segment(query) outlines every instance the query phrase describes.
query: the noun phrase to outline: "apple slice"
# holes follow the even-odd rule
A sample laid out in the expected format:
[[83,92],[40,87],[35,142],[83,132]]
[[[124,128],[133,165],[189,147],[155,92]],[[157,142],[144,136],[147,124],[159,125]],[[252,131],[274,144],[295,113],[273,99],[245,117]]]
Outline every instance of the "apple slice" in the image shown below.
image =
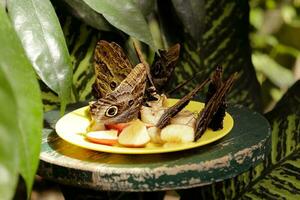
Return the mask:
[[131,123],[129,122],[125,123],[121,123],[113,124],[109,124],[105,125],[106,129],[110,129],[108,130],[112,129],[117,130],[119,134],[125,127],[126,127]]
[[131,122],[129,126],[125,127],[118,137],[118,140],[119,144],[120,144],[127,147],[144,147],[150,140],[145,124],[139,120],[134,120],[136,121]]
[[100,131],[87,132],[86,137],[89,141],[96,143],[107,145],[109,145],[111,146],[117,143],[118,139],[118,131],[116,130],[104,130]]
[[171,124],[162,129],[160,134],[161,138],[162,141],[172,143],[184,143],[193,142],[194,140],[194,129],[191,127],[186,125],[178,124]]

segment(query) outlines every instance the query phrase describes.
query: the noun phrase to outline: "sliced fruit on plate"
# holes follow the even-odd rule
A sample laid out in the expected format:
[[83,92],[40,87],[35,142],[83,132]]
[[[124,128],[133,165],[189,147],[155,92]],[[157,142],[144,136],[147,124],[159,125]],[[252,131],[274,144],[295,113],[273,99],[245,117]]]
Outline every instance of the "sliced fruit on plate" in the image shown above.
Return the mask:
[[141,119],[144,123],[152,124],[156,124],[159,120],[160,118],[164,113],[166,109],[166,108],[161,107],[159,108],[154,108],[150,107],[142,106],[141,111],[140,109]]
[[86,137],[89,141],[100,144],[109,145],[111,146],[117,143],[118,141],[118,131],[116,130],[101,130],[103,131],[98,131],[88,132],[86,135]]
[[147,130],[150,137],[151,138],[151,142],[153,143],[160,144],[164,143],[161,139],[160,133],[161,135],[161,130],[158,128],[154,126],[147,129]]
[[191,127],[186,125],[176,124],[170,124],[161,130],[160,136],[162,141],[172,143],[184,143],[193,142],[194,140],[194,129]]
[[118,131],[119,134],[125,127],[126,127],[131,123],[129,122],[125,123],[121,123],[113,124],[109,124],[105,125],[106,129],[113,129]]
[[98,123],[93,120],[87,128],[87,132],[94,131],[100,131],[105,130],[105,125],[102,123]]
[[134,120],[136,121],[131,122],[129,126],[125,127],[121,133],[120,134],[118,140],[119,144],[120,144],[127,147],[144,147],[150,140],[150,138],[148,134],[147,129],[145,125],[142,121],[138,120]]
[[190,112],[192,111],[185,110],[180,111],[177,115],[175,115],[172,119],[171,117],[170,123],[173,124],[181,124],[191,126],[193,128],[195,127],[196,119],[194,113]]

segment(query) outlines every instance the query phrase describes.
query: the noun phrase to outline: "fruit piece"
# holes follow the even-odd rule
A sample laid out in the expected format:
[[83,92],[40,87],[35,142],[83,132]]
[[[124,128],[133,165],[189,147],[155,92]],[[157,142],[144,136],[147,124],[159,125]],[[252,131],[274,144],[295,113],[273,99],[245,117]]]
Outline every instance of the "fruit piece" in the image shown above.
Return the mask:
[[156,124],[165,111],[166,109],[167,108],[159,107],[161,108],[157,108],[155,109],[150,107],[142,106],[140,113],[141,113],[141,119],[144,123],[155,124]]
[[158,99],[155,101],[150,101],[146,103],[152,108],[155,109],[159,109],[163,107],[167,107],[168,106],[167,99],[166,95],[162,94],[163,95],[156,95],[154,96]]
[[119,144],[120,144],[127,147],[144,147],[150,140],[145,124],[139,120],[135,120],[128,126],[123,129],[118,138],[118,140]]
[[194,129],[191,127],[186,125],[176,124],[170,124],[161,130],[161,135],[160,133],[161,139],[162,141],[172,143],[184,143],[193,142],[194,140]]
[[147,127],[145,128],[150,128],[156,126],[153,124],[149,123],[145,123],[143,124]]
[[191,111],[185,110],[183,110],[180,112],[172,118],[171,117],[170,123],[173,124],[180,124],[189,126],[193,128],[195,128],[196,119],[194,115]]
[[111,146],[117,143],[118,139],[118,132],[115,130],[104,130],[100,131],[87,132],[86,137],[89,141],[96,143],[107,145],[111,145]]
[[164,142],[161,139],[160,133],[161,131],[160,129],[154,126],[147,129],[149,135],[151,139],[151,142],[154,143],[160,144]]
[[105,125],[102,123],[97,123],[93,120],[87,128],[87,132],[94,131],[98,131],[105,130]]
[[125,127],[126,127],[131,123],[118,123],[116,124],[109,124],[105,125],[106,128],[110,130],[111,129],[117,130],[119,134]]

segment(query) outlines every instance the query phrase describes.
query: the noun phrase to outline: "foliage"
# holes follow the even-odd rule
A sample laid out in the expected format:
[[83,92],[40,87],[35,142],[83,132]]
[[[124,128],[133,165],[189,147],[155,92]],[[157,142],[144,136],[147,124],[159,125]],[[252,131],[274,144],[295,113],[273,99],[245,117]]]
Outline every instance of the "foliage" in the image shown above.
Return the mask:
[[[231,0],[222,1],[208,0],[189,1],[175,0],[156,1],[152,0],[125,0],[121,1],[111,0],[51,0],[9,0],[0,2],[0,67],[0,101],[3,106],[9,101],[10,105],[2,109],[9,115],[1,116],[0,149],[0,175],[6,174],[5,182],[0,182],[0,192],[5,191],[4,199],[9,199],[13,194],[17,180],[18,172],[24,177],[29,195],[38,162],[39,147],[41,140],[42,113],[40,92],[42,93],[44,109],[52,109],[61,104],[62,112],[69,101],[81,101],[92,98],[90,92],[94,77],[92,66],[93,50],[98,38],[116,41],[125,47],[132,60],[136,59],[131,46],[132,39],[140,40],[150,62],[157,47],[165,48],[178,41],[182,46],[181,58],[176,69],[176,75],[168,87],[171,88],[184,81],[191,79],[188,85],[178,95],[185,93],[210,74],[216,65],[222,64],[225,69],[225,76],[235,71],[240,72],[240,78],[229,96],[230,102],[238,103],[261,111],[262,105],[261,99],[258,93],[262,89],[264,110],[268,110],[299,77],[300,65],[299,51],[300,45],[293,34],[299,31],[300,21],[298,15],[300,4],[295,1],[273,1],[252,0],[250,18],[252,27],[251,38],[253,51],[252,58],[256,70],[258,81],[251,60],[251,51],[247,37],[248,31],[248,2]],[[15,147],[10,152],[7,147]],[[41,91],[38,87],[37,80],[39,80]],[[69,11],[66,15],[65,8]],[[33,73],[32,66],[37,76]]]
[[268,159],[268,163],[265,162],[266,169],[257,178],[252,180],[242,196],[242,199],[259,199],[263,198],[280,199],[297,199],[300,197],[299,188],[298,172],[300,167],[299,163],[300,147],[300,93],[299,94],[300,86],[300,81],[297,81],[287,92],[276,105],[272,111],[266,114],[266,116],[272,127],[272,148],[272,152]]
[[[267,111],[271,109],[284,93],[296,80],[300,78],[300,45],[299,40],[296,39],[300,33],[300,6],[299,1],[281,1],[270,0],[266,1],[258,0],[252,0],[251,3],[250,21],[252,26],[252,30],[250,36],[253,49],[253,61],[260,84],[262,88],[264,108]],[[278,76],[280,72],[280,79]]]
[[38,159],[40,151],[42,120],[42,105],[39,87],[33,70],[31,65],[27,59],[21,44],[2,6],[0,9],[0,41],[1,45],[0,50],[0,55],[1,99],[1,119],[0,144],[1,148],[0,155],[0,173],[1,179],[0,184],[1,198],[8,199],[12,196],[15,188],[15,184],[18,177],[18,172],[22,175],[27,185],[28,195],[31,189],[38,164]]
[[[16,31],[22,43],[27,55],[40,78],[47,84],[47,86],[59,95],[61,100],[62,110],[70,99],[71,95],[71,90],[72,70],[68,51],[65,42],[64,36],[54,10],[51,4],[48,0],[44,1],[32,0],[8,0],[7,7],[9,16]],[[47,12],[43,11],[47,10]]]

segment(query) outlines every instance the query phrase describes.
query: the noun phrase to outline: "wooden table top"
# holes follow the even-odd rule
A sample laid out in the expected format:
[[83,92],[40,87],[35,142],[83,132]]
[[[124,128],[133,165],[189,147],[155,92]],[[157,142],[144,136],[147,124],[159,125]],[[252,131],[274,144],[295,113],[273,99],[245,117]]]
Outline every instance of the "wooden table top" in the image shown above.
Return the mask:
[[[72,145],[58,137],[53,128],[59,117],[59,110],[51,111],[45,114],[45,126],[43,133],[42,147],[40,157],[40,165],[37,173],[44,178],[64,184],[99,190],[120,191],[154,191],[179,189],[195,187],[209,184],[233,177],[247,170],[262,161],[270,151],[271,145],[270,137],[271,133],[269,124],[265,118],[259,114],[241,106],[233,106],[228,109],[234,120],[234,126],[231,132],[222,139],[212,144],[189,150],[177,152],[161,154],[143,155],[125,155],[104,153],[85,149]],[[69,111],[82,106],[78,104]]]

